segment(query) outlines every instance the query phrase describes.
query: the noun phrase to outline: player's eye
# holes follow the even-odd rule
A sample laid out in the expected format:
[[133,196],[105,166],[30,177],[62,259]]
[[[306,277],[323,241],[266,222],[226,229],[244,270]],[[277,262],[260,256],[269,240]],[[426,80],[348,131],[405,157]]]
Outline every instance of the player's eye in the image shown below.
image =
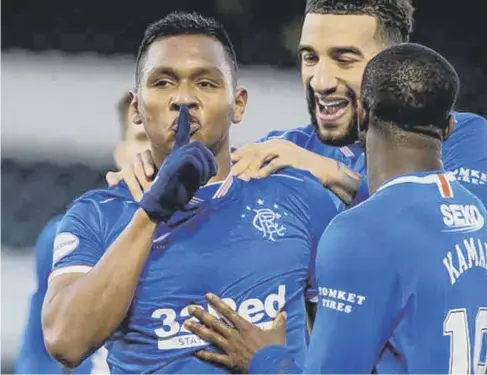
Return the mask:
[[355,63],[357,60],[350,57],[344,56],[337,56],[335,59],[340,65],[345,66],[349,66]]
[[311,65],[316,63],[318,61],[318,57],[316,54],[310,53],[303,53],[301,57],[303,63],[307,65]]
[[212,88],[216,88],[217,86],[216,84],[210,81],[206,80],[203,80],[198,82],[198,86],[205,89]]
[[167,87],[171,84],[169,80],[165,79],[160,79],[155,82],[154,86],[159,87]]

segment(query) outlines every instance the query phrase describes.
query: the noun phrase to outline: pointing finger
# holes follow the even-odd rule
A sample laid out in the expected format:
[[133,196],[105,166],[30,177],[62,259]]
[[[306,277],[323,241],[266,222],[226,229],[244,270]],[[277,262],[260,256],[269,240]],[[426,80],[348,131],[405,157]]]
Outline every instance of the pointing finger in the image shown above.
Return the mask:
[[174,148],[175,150],[189,143],[190,139],[190,117],[189,110],[187,105],[182,105],[180,110],[178,119],[177,124],[177,128]]

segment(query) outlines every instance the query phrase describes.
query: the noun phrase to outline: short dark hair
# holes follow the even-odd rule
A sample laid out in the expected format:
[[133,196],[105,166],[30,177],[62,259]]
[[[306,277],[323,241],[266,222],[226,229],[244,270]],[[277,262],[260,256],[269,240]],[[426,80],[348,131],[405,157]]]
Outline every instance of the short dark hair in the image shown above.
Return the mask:
[[445,58],[435,51],[420,44],[404,43],[385,49],[369,61],[365,69],[362,82],[361,93],[364,106],[369,115],[370,126],[387,126],[402,130],[426,134],[441,138],[448,124],[449,115],[455,103],[459,89],[459,78],[454,68]]
[[413,15],[414,9],[409,0],[307,0],[306,9],[306,14],[310,13],[344,15],[366,15],[375,17],[378,22],[378,31],[377,36],[383,41],[389,44],[394,44],[408,42],[413,26]]
[[119,100],[117,104],[117,108],[120,128],[121,132],[121,136],[124,140],[127,130],[128,126],[128,115],[129,109],[132,99],[131,93],[127,91],[123,95]]
[[172,12],[160,20],[148,26],[146,30],[142,41],[139,47],[136,63],[136,84],[138,85],[140,81],[144,59],[149,48],[156,40],[165,37],[189,34],[199,34],[209,36],[218,40],[223,46],[227,54],[232,71],[234,82],[236,79],[236,75],[238,68],[236,55],[234,47],[224,26],[213,18],[204,16],[195,12]]

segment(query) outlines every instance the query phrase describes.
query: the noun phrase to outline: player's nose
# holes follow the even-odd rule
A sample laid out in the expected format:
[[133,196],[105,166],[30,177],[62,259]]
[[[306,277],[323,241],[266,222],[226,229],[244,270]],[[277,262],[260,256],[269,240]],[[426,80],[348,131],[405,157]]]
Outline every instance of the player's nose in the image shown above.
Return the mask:
[[318,93],[328,93],[332,91],[336,90],[338,84],[338,80],[336,72],[331,65],[324,62],[320,62],[317,66],[311,79],[310,84],[314,91]]
[[193,93],[188,90],[182,88],[178,90],[178,91],[172,99],[171,102],[171,110],[176,111],[180,111],[182,105],[187,105],[189,110],[198,109],[199,103],[196,97]]

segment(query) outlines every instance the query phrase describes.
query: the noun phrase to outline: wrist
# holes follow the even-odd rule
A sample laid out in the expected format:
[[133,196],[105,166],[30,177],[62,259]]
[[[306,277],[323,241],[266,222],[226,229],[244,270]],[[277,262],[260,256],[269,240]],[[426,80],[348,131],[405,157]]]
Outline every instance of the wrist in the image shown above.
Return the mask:
[[140,201],[139,206],[144,212],[147,216],[150,221],[157,224],[163,222],[167,222],[177,210],[173,204],[168,204],[167,199],[164,194],[156,194],[154,190],[145,192]]
[[316,160],[314,160],[312,166],[309,171],[318,179],[323,186],[330,188],[338,184],[340,172],[339,163],[334,160],[329,158],[316,155]]
[[326,175],[321,183],[338,196],[346,205],[350,205],[355,198],[362,185],[363,177],[359,174],[338,161],[326,158],[328,167],[326,171]]
[[141,227],[154,228],[158,226],[159,222],[150,216],[144,208],[140,207],[135,213],[133,218],[134,222],[135,220]]

